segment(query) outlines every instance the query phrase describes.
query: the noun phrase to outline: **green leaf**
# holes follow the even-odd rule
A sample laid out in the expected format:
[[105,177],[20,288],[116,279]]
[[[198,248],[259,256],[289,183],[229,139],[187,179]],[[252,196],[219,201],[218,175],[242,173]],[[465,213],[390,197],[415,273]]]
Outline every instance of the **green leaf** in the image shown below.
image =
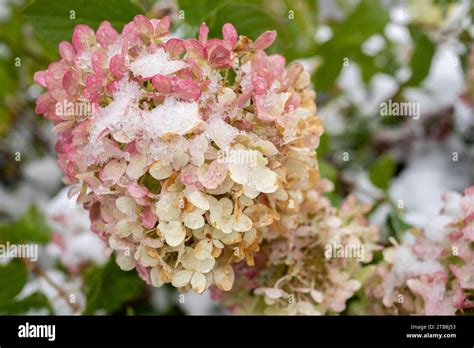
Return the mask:
[[320,142],[318,147],[316,151],[317,151],[318,159],[322,159],[328,152],[330,149],[330,136],[328,132],[325,132],[320,138]]
[[318,163],[320,175],[321,178],[326,178],[335,183],[337,179],[338,175],[336,167],[335,167],[331,164],[325,160],[321,159],[317,161],[319,162]]
[[28,275],[27,269],[24,263],[17,259],[16,259],[9,262],[8,264],[0,266],[0,278],[2,286],[0,293],[0,308],[10,303],[14,297],[20,293],[26,283]]
[[332,39],[326,42],[318,48],[318,53],[323,61],[312,81],[316,84],[317,89],[322,91],[329,90],[332,86],[337,78],[343,66],[344,59],[347,58],[349,64],[354,61],[361,64],[365,80],[373,69],[373,58],[361,54],[361,45],[372,35],[383,32],[385,26],[389,20],[389,16],[386,7],[382,5],[379,0],[362,0],[344,21],[332,25],[333,33]]
[[384,190],[389,189],[390,181],[395,171],[396,164],[394,159],[388,154],[384,154],[378,158],[375,164],[371,168],[369,174],[370,179],[374,185]]
[[56,47],[62,40],[71,40],[74,27],[79,24],[86,24],[96,30],[101,22],[105,20],[109,21],[115,29],[121,31],[124,25],[132,20],[135,15],[143,13],[141,9],[129,1],[123,0],[118,0],[96,1],[92,3],[88,0],[58,0],[54,1],[46,0],[37,0],[25,10],[25,16],[32,25],[36,34],[52,47]]
[[387,224],[390,229],[397,239],[398,241],[402,241],[403,240],[403,236],[405,232],[413,228],[414,227],[402,219],[402,217],[397,213],[393,211],[391,211],[387,217]]
[[17,243],[34,242],[44,244],[49,242],[51,230],[43,216],[33,204],[24,215],[14,222],[7,225],[0,225],[0,243],[10,242],[11,243]]
[[154,194],[159,194],[161,191],[161,183],[150,174],[147,171],[139,180],[139,182],[147,188]]
[[433,43],[426,34],[419,30],[412,28],[410,32],[414,42],[415,49],[410,61],[410,68],[412,72],[412,76],[403,86],[416,86],[420,84],[428,74],[431,66],[431,62],[435,51],[435,47]]
[[84,290],[86,295],[87,301],[86,309],[84,314],[93,314],[98,310],[105,310],[108,314],[112,314],[122,308],[124,304],[137,298],[143,291],[145,287],[144,281],[140,279],[135,271],[126,272],[121,270],[112,259],[104,266],[93,266],[86,271],[84,277]]
[[7,305],[0,308],[0,313],[7,315],[16,315],[28,313],[29,311],[34,310],[46,309],[48,312],[48,314],[52,314],[52,309],[48,299],[45,295],[39,292],[36,292],[17,302],[12,302]]

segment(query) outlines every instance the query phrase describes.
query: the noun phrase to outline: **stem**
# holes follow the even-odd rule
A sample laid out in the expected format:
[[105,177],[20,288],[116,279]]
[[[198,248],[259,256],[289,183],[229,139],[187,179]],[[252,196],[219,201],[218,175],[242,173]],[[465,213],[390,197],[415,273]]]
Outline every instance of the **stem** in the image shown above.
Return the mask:
[[32,272],[39,277],[42,277],[47,283],[51,285],[66,302],[70,307],[72,309],[73,313],[77,313],[81,310],[80,309],[79,305],[76,303],[71,303],[69,300],[69,294],[59,285],[51,279],[51,278],[48,274],[43,271],[39,265],[35,264],[28,260],[24,259],[26,264],[27,264]]

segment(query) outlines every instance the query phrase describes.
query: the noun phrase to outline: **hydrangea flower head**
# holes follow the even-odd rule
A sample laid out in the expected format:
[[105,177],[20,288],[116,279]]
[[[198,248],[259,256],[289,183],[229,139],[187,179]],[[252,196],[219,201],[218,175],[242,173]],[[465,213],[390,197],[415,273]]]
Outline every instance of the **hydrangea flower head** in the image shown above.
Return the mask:
[[96,31],[84,25],[75,28],[71,43],[63,41],[59,46],[60,60],[49,65],[48,70],[35,73],[35,81],[47,90],[37,99],[36,112],[53,121],[58,135],[56,146],[59,165],[65,173],[64,183],[75,185],[72,193],[79,193],[77,201],[89,210],[93,230],[115,250],[117,263],[124,270],[136,269],[144,281],[156,287],[169,282],[176,287],[201,293],[212,284],[223,290],[231,290],[234,280],[233,264],[243,261],[254,266],[254,254],[259,251],[263,236],[271,226],[291,224],[298,214],[304,192],[319,179],[315,152],[323,127],[316,115],[315,93],[309,89],[309,75],[298,63],[285,68],[285,59],[279,55],[267,55],[264,50],[275,41],[275,32],[265,32],[254,41],[239,35],[230,23],[222,27],[222,39],[208,39],[209,28],[204,24],[200,26],[198,39],[183,39],[169,37],[170,18],[152,19],[139,15],[119,33],[105,20]]

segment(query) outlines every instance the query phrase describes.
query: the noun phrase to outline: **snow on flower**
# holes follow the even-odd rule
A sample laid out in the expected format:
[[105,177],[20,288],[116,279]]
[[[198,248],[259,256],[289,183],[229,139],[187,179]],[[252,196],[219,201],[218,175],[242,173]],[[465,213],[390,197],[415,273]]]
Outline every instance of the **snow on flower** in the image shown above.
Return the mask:
[[465,189],[464,196],[451,191],[443,196],[444,205],[439,215],[424,227],[422,231],[415,230],[415,237],[409,232],[402,244],[384,250],[384,258],[386,262],[378,265],[374,274],[368,278],[366,293],[377,305],[377,313],[419,314],[430,315],[450,315],[468,313],[473,307],[472,289],[474,288],[474,253],[471,247],[474,237],[473,229],[474,199],[474,187]]
[[[315,93],[309,89],[309,76],[298,63],[285,68],[285,59],[279,55],[267,55],[264,50],[274,42],[277,33],[270,31],[264,33],[254,41],[239,35],[230,23],[222,27],[222,39],[209,39],[209,28],[203,22],[197,39],[169,38],[170,18],[150,19],[139,14],[119,33],[105,20],[96,31],[83,24],[75,28],[71,43],[64,41],[59,46],[60,60],[49,65],[48,70],[35,73],[35,81],[47,90],[37,99],[36,112],[53,121],[58,137],[56,145],[58,164],[65,174],[64,182],[75,186],[77,201],[89,211],[91,229],[115,250],[117,263],[124,270],[136,269],[145,282],[154,286],[170,283],[183,290],[192,289],[199,294],[214,284],[221,290],[231,290],[235,279],[234,264],[254,265],[265,233],[296,228],[306,194],[319,180],[315,152],[323,127],[316,113]],[[66,103],[90,105],[91,114],[67,115],[57,114],[55,105]],[[344,276],[340,274],[341,299],[356,288],[354,284],[345,284]]]

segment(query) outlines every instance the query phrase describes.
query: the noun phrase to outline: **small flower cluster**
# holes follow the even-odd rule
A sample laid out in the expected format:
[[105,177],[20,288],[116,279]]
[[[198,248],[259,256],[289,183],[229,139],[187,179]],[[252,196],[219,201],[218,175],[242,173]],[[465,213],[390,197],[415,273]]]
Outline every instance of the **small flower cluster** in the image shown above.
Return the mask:
[[385,263],[376,266],[373,274],[367,278],[366,297],[373,300],[367,311],[373,314],[402,314],[447,315],[461,314],[471,312],[474,307],[474,251],[472,247],[474,240],[474,186],[465,190],[464,196],[453,192],[443,195],[444,207],[439,215],[427,224],[421,233],[416,236],[408,232],[402,244],[384,250]]
[[[77,201],[89,210],[92,228],[117,253],[116,261],[123,270],[135,269],[146,282],[156,287],[169,282],[176,287],[201,293],[212,284],[223,290],[231,290],[234,280],[233,263],[245,260],[248,266],[255,265],[254,254],[260,250],[260,241],[271,225],[288,228],[296,223],[305,192],[318,181],[318,173],[315,152],[323,129],[320,119],[316,116],[315,93],[309,89],[310,78],[299,63],[285,69],[285,59],[279,55],[267,55],[264,51],[275,39],[275,32],[266,32],[254,41],[239,35],[230,23],[222,27],[223,39],[208,39],[208,26],[201,24],[198,40],[169,37],[170,18],[151,19],[138,15],[119,33],[105,20],[96,31],[84,25],[76,26],[71,42],[59,44],[60,60],[49,65],[48,70],[35,73],[35,81],[48,90],[37,99],[36,112],[53,121],[58,135],[56,146],[59,166],[65,172],[65,184],[77,184],[70,194],[79,193]],[[77,105],[88,112],[59,112],[57,105]],[[222,152],[235,155],[220,156]]]
[[[272,225],[265,237],[256,267],[238,267],[239,276],[234,290],[230,295],[214,290],[214,296],[219,297],[232,309],[237,313],[256,314],[278,314],[315,315],[340,313],[346,309],[346,302],[362,286],[357,276],[366,263],[370,262],[377,247],[378,231],[374,226],[369,226],[364,216],[368,207],[363,205],[356,205],[354,198],[350,196],[339,209],[334,208],[324,193],[331,189],[332,184],[324,179],[304,194],[299,215],[284,218]],[[363,251],[361,258],[355,258],[348,254],[335,257],[326,248],[333,245],[350,246],[358,248]]]

